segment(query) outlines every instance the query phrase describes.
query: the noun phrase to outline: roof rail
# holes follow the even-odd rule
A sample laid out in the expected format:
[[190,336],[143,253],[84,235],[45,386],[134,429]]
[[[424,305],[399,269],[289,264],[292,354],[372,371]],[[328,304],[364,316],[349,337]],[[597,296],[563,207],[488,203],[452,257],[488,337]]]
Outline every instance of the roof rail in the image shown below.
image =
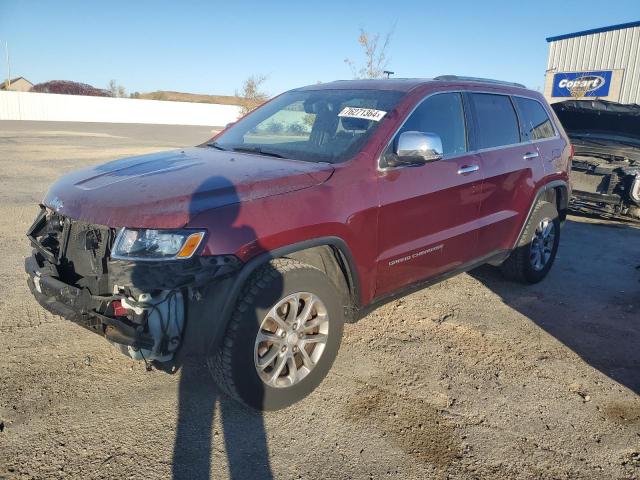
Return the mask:
[[488,83],[526,88],[526,86],[522,84],[514,82],[510,82],[493,79],[452,75],[441,75],[434,78],[434,80],[447,81],[466,81],[473,82]]

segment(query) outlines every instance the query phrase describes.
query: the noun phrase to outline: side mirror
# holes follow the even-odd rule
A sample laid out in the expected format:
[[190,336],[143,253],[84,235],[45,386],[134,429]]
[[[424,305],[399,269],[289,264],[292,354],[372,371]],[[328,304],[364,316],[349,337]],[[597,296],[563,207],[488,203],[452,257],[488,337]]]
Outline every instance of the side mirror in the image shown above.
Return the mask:
[[237,122],[232,122],[228,123],[225,127],[225,129],[227,129],[234,125]]
[[407,131],[400,134],[394,151],[395,157],[391,163],[397,164],[392,166],[407,164],[422,164],[442,159],[443,153],[442,142],[440,136],[434,133],[413,131]]

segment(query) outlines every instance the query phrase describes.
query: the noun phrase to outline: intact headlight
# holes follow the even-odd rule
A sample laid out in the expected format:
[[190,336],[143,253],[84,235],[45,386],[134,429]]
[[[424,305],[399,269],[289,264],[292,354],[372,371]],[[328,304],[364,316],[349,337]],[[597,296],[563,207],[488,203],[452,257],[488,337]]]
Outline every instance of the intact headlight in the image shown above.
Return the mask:
[[171,230],[137,229],[122,228],[119,232],[114,243],[111,256],[115,259],[134,260],[162,260],[191,258],[198,249],[205,236],[205,232],[192,230]]

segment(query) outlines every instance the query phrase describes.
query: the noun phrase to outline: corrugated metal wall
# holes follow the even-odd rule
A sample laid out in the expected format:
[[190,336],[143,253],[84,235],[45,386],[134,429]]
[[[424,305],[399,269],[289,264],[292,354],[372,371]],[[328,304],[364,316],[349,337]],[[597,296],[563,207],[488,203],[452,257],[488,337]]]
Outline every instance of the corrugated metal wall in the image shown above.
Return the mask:
[[640,103],[640,26],[635,27],[597,33],[554,41],[550,42],[549,56],[547,69],[561,72],[620,69],[625,69],[621,87],[620,103]]

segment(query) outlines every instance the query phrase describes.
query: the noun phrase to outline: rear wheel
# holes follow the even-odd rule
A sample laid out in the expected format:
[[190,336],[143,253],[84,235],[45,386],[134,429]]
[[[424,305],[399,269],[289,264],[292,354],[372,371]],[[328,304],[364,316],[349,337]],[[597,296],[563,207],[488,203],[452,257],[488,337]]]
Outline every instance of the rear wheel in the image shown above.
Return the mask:
[[343,311],[336,288],[323,272],[312,266],[290,259],[275,259],[257,270],[249,279],[244,287],[229,324],[221,348],[211,356],[209,363],[216,383],[229,394],[244,404],[259,410],[275,410],[286,407],[302,399],[314,390],[327,374],[337,354],[343,331]]
[[501,267],[503,274],[509,279],[525,283],[536,283],[540,281],[547,275],[553,264],[558,249],[560,236],[560,221],[556,207],[551,203],[544,201],[540,201],[536,205],[526,225],[518,245]]

